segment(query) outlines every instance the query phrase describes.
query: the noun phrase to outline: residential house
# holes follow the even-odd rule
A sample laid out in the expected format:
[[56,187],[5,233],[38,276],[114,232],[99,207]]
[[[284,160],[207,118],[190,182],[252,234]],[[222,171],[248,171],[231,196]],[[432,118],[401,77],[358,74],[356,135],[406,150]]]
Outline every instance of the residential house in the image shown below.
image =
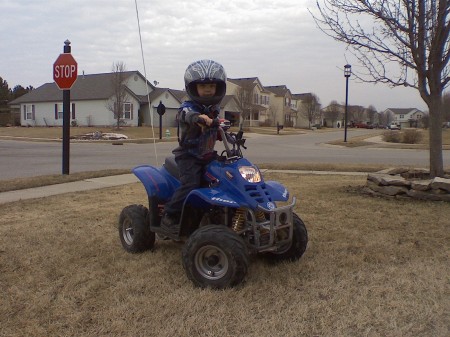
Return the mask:
[[244,117],[244,123],[249,126],[258,126],[264,123],[270,123],[271,117],[271,112],[269,107],[271,92],[266,90],[257,77],[246,78],[228,79],[227,84],[227,95],[231,95],[235,97],[239,109],[232,118],[236,119],[238,112]]
[[335,128],[340,128],[345,126],[345,106],[337,103],[332,103],[326,107],[322,109],[323,121],[323,125],[324,127]]
[[[291,107],[292,109],[297,111],[297,113],[292,115],[293,117],[293,126],[299,128],[308,128],[315,125],[323,125],[323,120],[322,115],[319,104],[314,104],[313,97],[313,93],[301,93],[299,94],[292,94]],[[309,118],[311,114],[311,123]]]
[[297,110],[293,109],[291,105],[292,100],[292,96],[291,92],[286,85],[279,85],[277,86],[266,86],[265,89],[271,92],[274,95],[271,97],[270,108],[273,112],[274,118],[274,124],[277,124],[287,126],[293,126],[297,116]]
[[[109,126],[116,125],[117,119],[110,107],[114,104],[113,95],[113,79],[114,73],[105,73],[103,74],[78,75],[77,80],[70,91],[71,102],[70,107],[70,119],[72,125],[89,126]],[[160,116],[155,112],[160,101],[166,106],[166,113],[164,117],[164,126],[173,126],[176,112],[180,104],[178,97],[169,89],[157,88],[150,84],[139,71],[128,71],[123,73],[126,95],[126,100],[123,105],[123,123],[128,126],[151,125],[155,118]],[[19,123],[23,126],[62,126],[63,116],[63,91],[58,88],[55,83],[47,83],[9,103],[13,106],[20,106],[21,115]],[[159,121],[154,124],[159,125]]]
[[384,111],[384,114],[388,115],[389,114],[393,116],[392,124],[393,122],[402,128],[407,127],[421,127],[422,125],[421,119],[423,118],[424,114],[421,110],[414,108],[389,108]]

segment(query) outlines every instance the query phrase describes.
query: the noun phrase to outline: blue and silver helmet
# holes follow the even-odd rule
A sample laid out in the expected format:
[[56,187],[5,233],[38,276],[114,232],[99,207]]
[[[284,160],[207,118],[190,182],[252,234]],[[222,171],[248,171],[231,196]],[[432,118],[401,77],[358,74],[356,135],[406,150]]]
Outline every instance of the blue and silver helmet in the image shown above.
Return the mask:
[[[194,62],[187,67],[184,78],[186,91],[190,98],[193,101],[203,105],[214,105],[220,103],[226,92],[226,74],[222,65],[212,60],[206,60],[208,59]],[[216,84],[216,92],[214,96],[206,97],[199,97],[197,90],[197,83],[212,83]]]

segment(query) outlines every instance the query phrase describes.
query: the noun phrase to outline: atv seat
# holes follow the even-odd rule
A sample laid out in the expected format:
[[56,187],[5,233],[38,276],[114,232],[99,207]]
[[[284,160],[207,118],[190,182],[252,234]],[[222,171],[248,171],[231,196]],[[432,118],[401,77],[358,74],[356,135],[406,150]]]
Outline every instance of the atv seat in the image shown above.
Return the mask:
[[165,158],[164,168],[174,177],[178,179],[179,179],[179,170],[175,160],[175,157],[174,156],[170,157]]

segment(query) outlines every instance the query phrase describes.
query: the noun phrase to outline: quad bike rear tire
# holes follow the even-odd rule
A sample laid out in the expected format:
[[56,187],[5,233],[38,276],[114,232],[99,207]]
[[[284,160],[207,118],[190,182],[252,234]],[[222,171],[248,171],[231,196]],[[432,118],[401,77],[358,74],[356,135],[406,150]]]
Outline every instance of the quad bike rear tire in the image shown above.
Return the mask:
[[304,223],[298,215],[294,213],[293,216],[293,236],[291,244],[285,247],[281,247],[277,252],[264,253],[264,255],[267,259],[275,262],[290,261],[292,262],[298,260],[303,255],[306,250],[308,241],[308,236],[306,227]]
[[243,239],[230,229],[221,225],[208,225],[198,229],[189,237],[184,246],[182,252],[182,260],[183,266],[188,277],[195,285],[202,288],[223,289],[233,287],[241,283],[244,279],[247,273],[249,261],[248,253],[246,245]]
[[130,253],[139,253],[153,248],[155,241],[155,233],[151,232],[149,226],[149,211],[145,206],[133,204],[128,206],[123,209],[119,217],[118,231],[123,248]]

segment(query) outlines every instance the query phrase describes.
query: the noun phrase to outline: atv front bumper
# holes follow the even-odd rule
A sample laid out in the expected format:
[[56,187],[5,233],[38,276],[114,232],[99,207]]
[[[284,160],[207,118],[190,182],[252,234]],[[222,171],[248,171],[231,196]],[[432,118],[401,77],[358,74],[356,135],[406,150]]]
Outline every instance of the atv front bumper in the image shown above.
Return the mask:
[[259,253],[264,252],[270,252],[277,251],[279,248],[284,247],[292,242],[293,234],[293,209],[297,199],[294,196],[291,204],[285,206],[269,209],[259,206],[256,211],[249,210],[249,216],[247,220],[247,228],[251,228],[249,231],[248,241],[249,245]]

